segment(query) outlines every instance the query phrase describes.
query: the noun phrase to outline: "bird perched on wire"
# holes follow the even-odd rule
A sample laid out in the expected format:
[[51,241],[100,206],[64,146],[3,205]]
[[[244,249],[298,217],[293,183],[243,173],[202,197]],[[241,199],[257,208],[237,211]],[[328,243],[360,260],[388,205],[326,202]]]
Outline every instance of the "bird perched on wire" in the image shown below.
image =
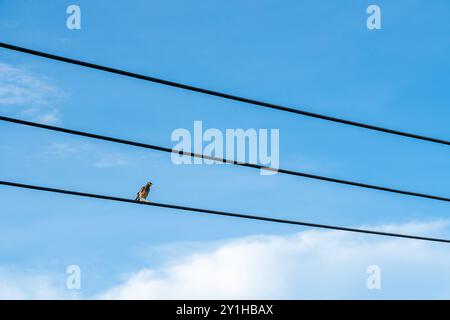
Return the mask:
[[143,186],[137,194],[135,201],[146,202],[148,202],[147,197],[149,193],[150,189],[152,186],[153,185],[152,182],[148,182],[145,186]]

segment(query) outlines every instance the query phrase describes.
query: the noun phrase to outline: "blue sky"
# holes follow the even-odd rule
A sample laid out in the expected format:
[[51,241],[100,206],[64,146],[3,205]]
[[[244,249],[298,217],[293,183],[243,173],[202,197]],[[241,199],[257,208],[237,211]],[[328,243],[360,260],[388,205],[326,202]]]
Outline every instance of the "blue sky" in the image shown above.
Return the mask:
[[[448,88],[450,77],[450,4],[446,1],[375,1],[382,9],[382,30],[369,31],[366,27],[368,1],[327,1],[320,3],[316,1],[198,1],[132,1],[0,1],[0,41],[220,91],[312,111],[445,139],[450,138],[450,92]],[[171,147],[170,134],[177,128],[192,129],[194,120],[202,120],[204,128],[280,128],[280,167],[421,192],[449,196],[450,162],[448,147],[349,127],[193,93],[0,49],[0,110],[3,115],[35,120],[47,119],[61,126]],[[261,176],[254,170],[229,166],[173,166],[169,155],[8,124],[0,123],[0,179],[132,198],[141,185],[150,179],[155,184],[150,197],[154,201],[349,226],[382,226],[447,220],[449,204],[281,175]],[[77,264],[82,268],[82,298],[90,297],[122,282],[125,275],[146,268],[160,268],[175,255],[186,255],[221,241],[257,235],[285,237],[307,229],[271,224],[78,198],[1,187],[0,271],[20,277],[53,275],[57,286],[64,286],[66,265]],[[74,3],[82,8],[82,30],[66,29],[66,7]],[[409,282],[420,276],[437,283],[441,275],[413,268],[399,283]],[[389,287],[374,297],[364,292],[367,298],[409,297],[410,290],[389,291]],[[450,230],[423,228],[423,234],[450,237]],[[323,281],[318,279],[308,285],[317,286]],[[341,292],[336,288],[325,288],[329,292]]]

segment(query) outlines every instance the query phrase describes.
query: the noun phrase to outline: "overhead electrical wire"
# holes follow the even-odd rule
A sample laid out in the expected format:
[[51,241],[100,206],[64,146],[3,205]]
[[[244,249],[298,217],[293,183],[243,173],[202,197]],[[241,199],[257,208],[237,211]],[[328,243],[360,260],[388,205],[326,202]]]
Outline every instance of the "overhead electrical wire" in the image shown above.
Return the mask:
[[302,226],[358,233],[402,238],[435,242],[450,243],[450,239],[435,238],[404,234],[395,233],[364,229],[353,228],[337,226],[321,224],[292,220],[281,219],[256,215],[252,215],[230,212],[206,209],[154,202],[141,202],[125,198],[89,193],[39,186],[6,181],[0,181],[0,185],[55,193],[84,197],[121,202],[137,204],[165,208],[209,214],[245,219],[265,221],[269,222]]
[[69,58],[44,52],[34,50],[2,42],[0,42],[0,47],[11,50],[45,58],[103,71],[111,73],[134,78],[164,85],[209,95],[259,106],[278,110],[309,117],[362,128],[371,130],[410,138],[425,141],[446,145],[450,145],[450,141],[426,136],[403,131],[391,129],[360,122],[325,115],[276,104],[266,102],[247,98],[207,89],[158,78],[114,68]]
[[278,172],[284,174],[319,180],[352,186],[362,188],[371,189],[410,196],[418,197],[447,202],[450,202],[450,198],[446,197],[403,190],[380,186],[358,182],[340,179],[290,170],[280,168],[280,169],[273,168],[257,164],[242,162],[201,154],[194,153],[181,150],[172,149],[155,145],[128,140],[100,135],[92,133],[64,128],[35,122],[27,121],[10,117],[0,116],[0,121],[2,121],[39,128],[49,130],[80,136],[96,139],[143,148],[155,150],[169,153],[173,153],[187,156],[207,159],[240,166],[253,168],[262,170],[266,170]]
[[[364,123],[329,116],[274,104],[201,88],[118,69],[51,54],[0,42],[0,47],[28,54],[116,74],[161,84],[182,89],[201,93],[222,98],[260,106],[333,122],[367,129],[450,146],[450,141],[372,125]],[[450,202],[450,198],[428,194],[402,190],[323,176],[283,169],[278,169],[250,163],[237,161],[179,150],[117,138],[38,123],[8,117],[0,116],[0,120],[13,123],[97,139],[128,145],[187,156],[207,159],[247,167],[278,172],[286,174],[359,187],[442,201]],[[154,202],[140,202],[125,198],[39,186],[6,181],[0,181],[0,185],[84,197],[137,204],[217,215],[279,223],[334,230],[376,235],[446,243],[450,243],[450,239],[435,238],[363,229],[352,228],[276,218],[261,216],[206,209]]]

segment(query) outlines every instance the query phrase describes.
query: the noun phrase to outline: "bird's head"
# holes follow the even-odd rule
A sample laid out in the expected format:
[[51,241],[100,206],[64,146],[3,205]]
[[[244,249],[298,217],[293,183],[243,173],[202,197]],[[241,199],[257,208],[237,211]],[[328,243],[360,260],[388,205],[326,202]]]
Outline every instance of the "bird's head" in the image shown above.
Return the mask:
[[149,188],[154,184],[151,182],[149,182],[145,185]]

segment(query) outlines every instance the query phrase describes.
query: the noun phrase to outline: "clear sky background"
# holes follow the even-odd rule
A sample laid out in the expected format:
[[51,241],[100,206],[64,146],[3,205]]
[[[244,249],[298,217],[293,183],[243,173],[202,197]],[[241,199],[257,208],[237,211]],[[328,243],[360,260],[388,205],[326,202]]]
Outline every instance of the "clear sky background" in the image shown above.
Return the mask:
[[[450,140],[450,4],[447,0],[425,1],[165,1],[0,1],[0,41],[166,79],[310,111]],[[371,237],[354,237],[324,233],[308,233],[304,228],[228,218],[0,187],[0,295],[30,298],[51,296],[89,298],[108,293],[107,297],[129,297],[128,292],[142,292],[137,297],[176,297],[367,298],[450,297],[449,246]],[[176,128],[192,129],[194,120],[202,120],[204,128],[280,128],[280,166],[284,168],[445,196],[450,196],[450,149],[445,146],[379,133],[216,98],[0,49],[0,114],[171,147],[170,135]],[[450,238],[447,220],[450,213],[449,204],[283,175],[261,176],[257,170],[221,165],[173,165],[168,154],[13,125],[0,122],[0,179],[133,198],[141,185],[150,179],[154,184],[150,198],[155,201],[345,226],[382,228]],[[377,263],[383,271],[383,290],[371,291],[365,288],[366,266]],[[67,265],[78,264],[82,271],[82,290],[74,293],[65,289]],[[382,9],[382,30],[368,31],[366,7],[374,2]],[[252,250],[243,255],[235,243],[253,243],[255,235],[262,247],[276,245],[296,248],[280,256],[280,250]],[[71,4],[81,6],[82,30],[66,29],[66,7]],[[250,265],[238,259],[250,259],[253,253],[266,258],[262,264]],[[229,259],[216,259],[222,247],[232,252]],[[238,279],[228,271],[238,269],[245,275],[248,266],[248,277]],[[144,286],[143,290],[125,290],[130,281]],[[254,269],[261,270],[260,278],[249,284]],[[188,264],[201,255],[202,267]],[[293,264],[279,273],[287,260]],[[300,235],[312,236],[311,243]]]

